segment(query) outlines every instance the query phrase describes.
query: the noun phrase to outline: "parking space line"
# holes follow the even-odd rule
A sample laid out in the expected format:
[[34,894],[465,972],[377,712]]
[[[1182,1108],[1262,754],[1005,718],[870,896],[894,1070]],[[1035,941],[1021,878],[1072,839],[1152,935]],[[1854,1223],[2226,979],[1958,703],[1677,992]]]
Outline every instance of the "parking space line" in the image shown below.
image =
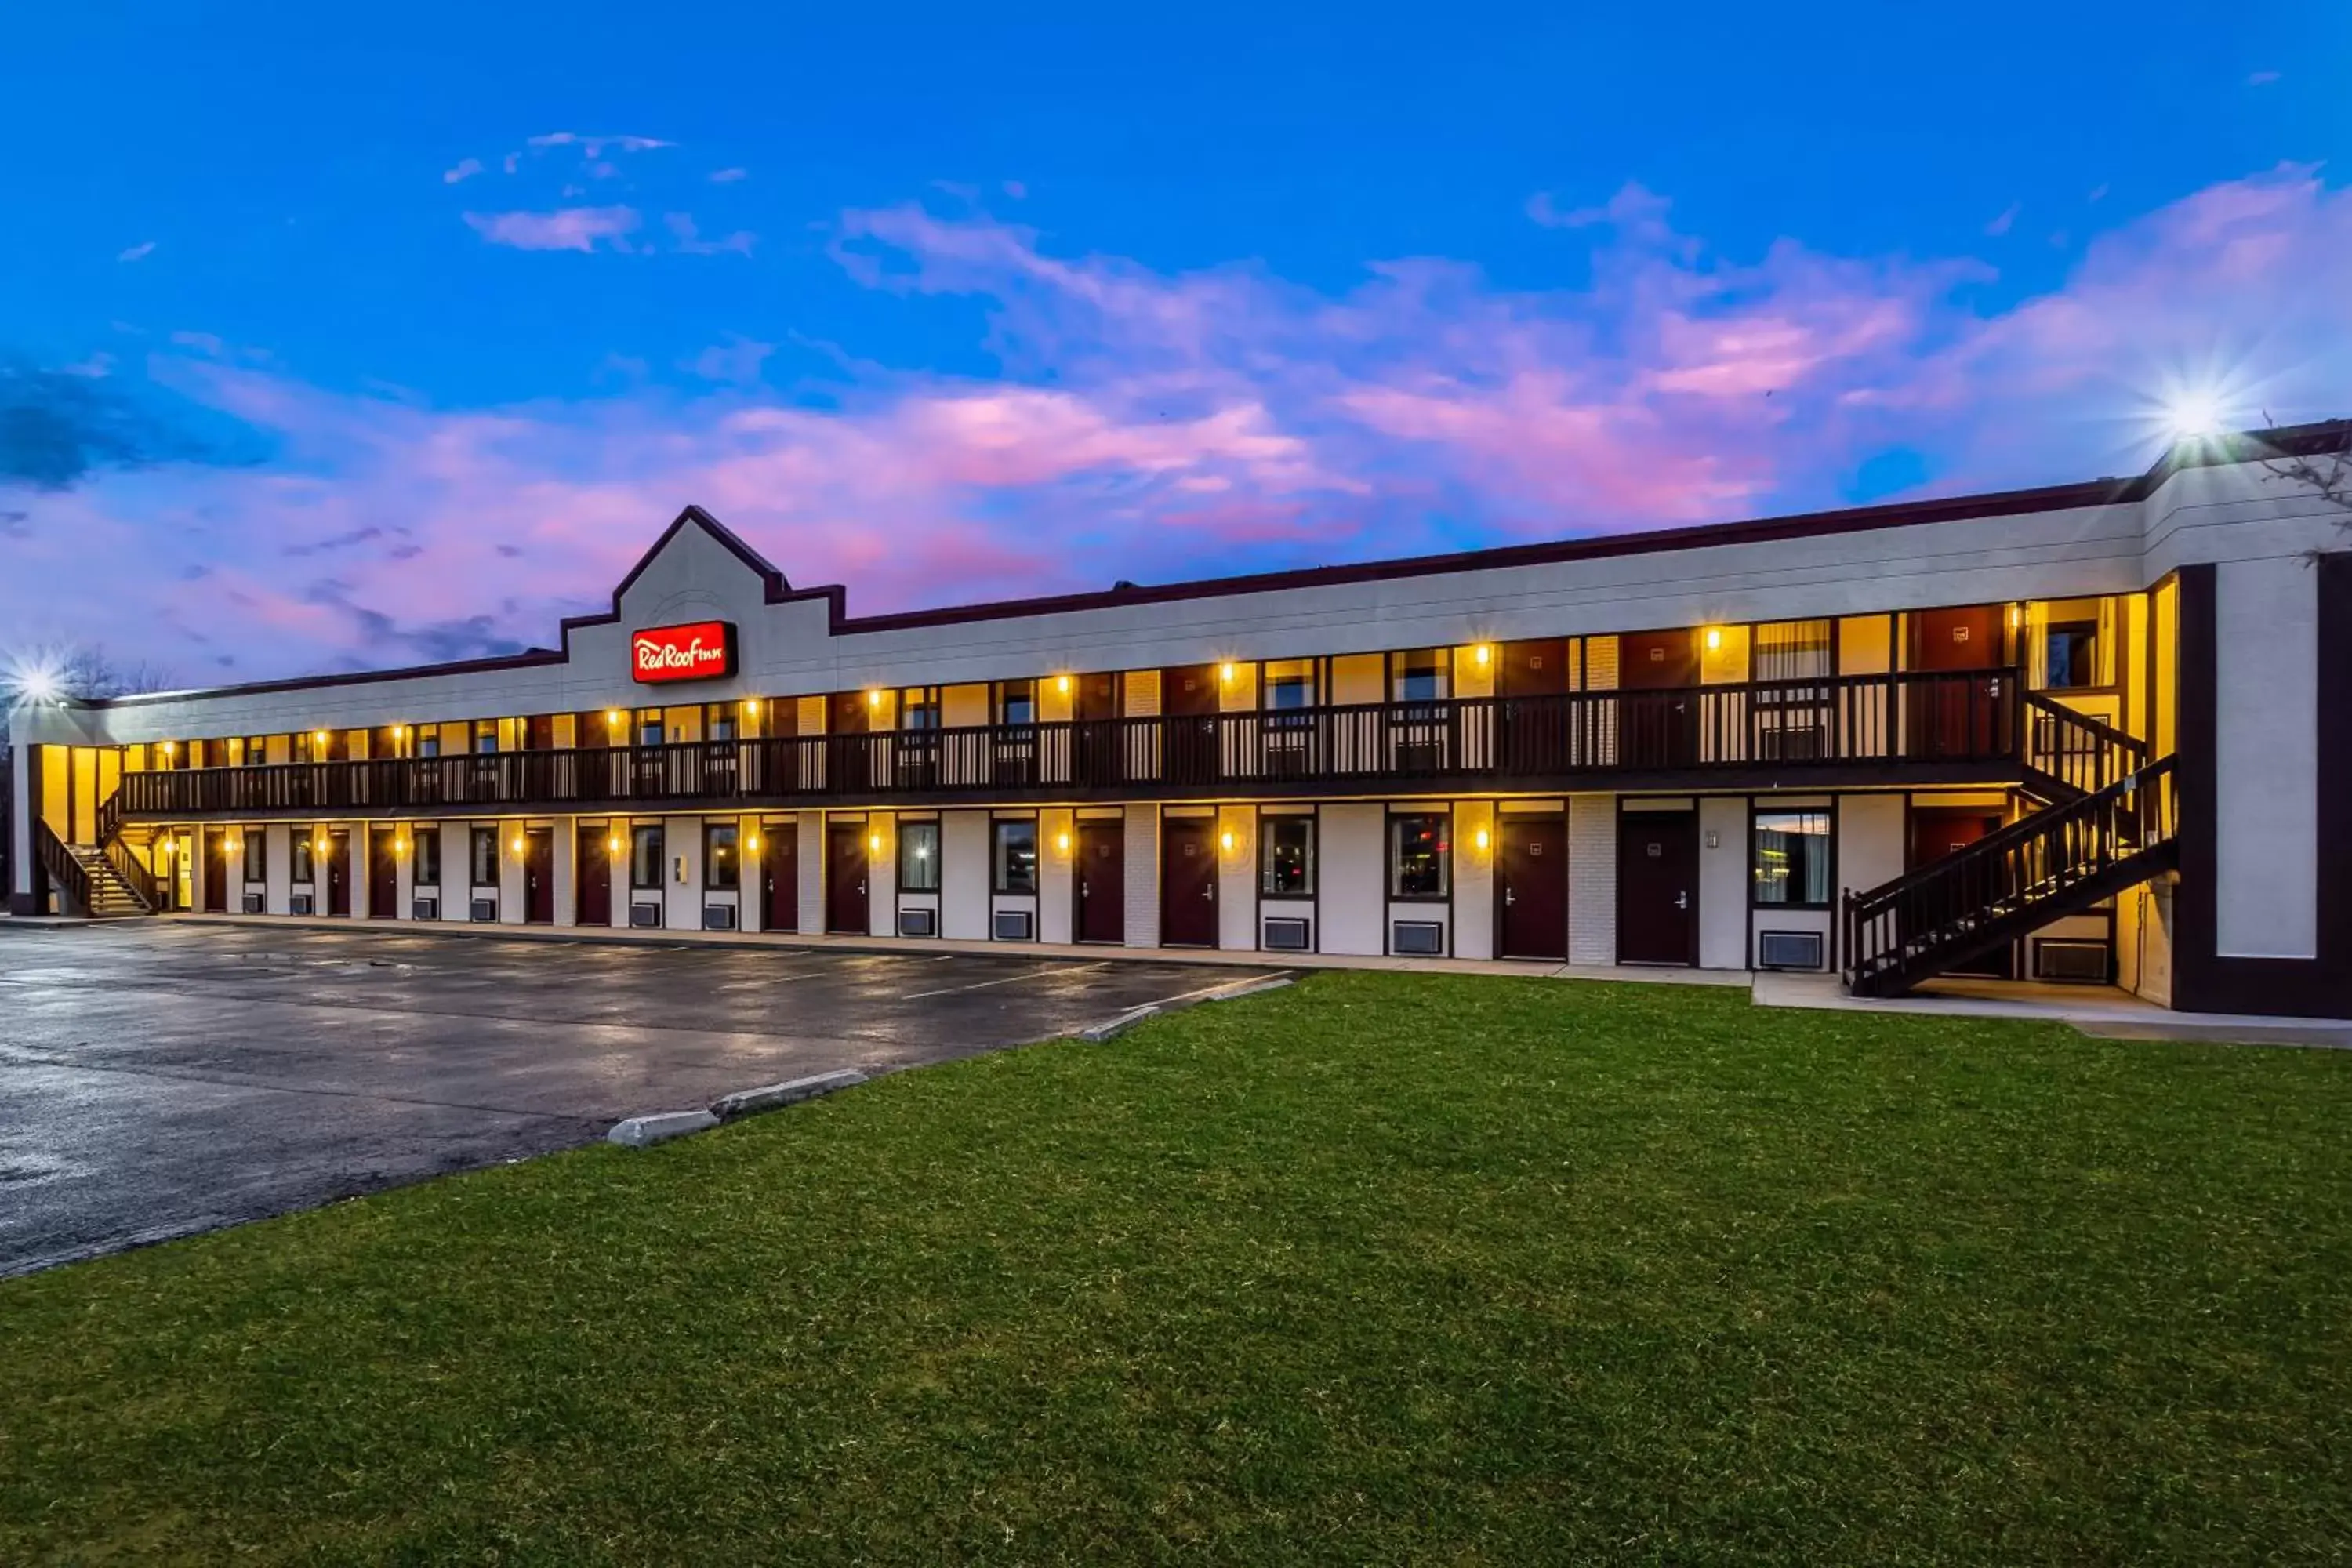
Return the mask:
[[[1230,980],[1215,984],[1151,1002],[1136,1004],[1137,1006],[1164,1006],[1174,1003],[1192,999],[1231,989],[1243,984],[1254,984],[1257,977],[1246,976],[1239,980]],[[1276,973],[1287,973],[1291,972],[1282,971]]]
[[1039,978],[1060,973],[1072,973],[1106,967],[1105,960],[1094,963],[1069,966],[1057,966],[969,984],[944,988],[909,994],[897,1000],[910,1001],[1004,984],[1022,980]]

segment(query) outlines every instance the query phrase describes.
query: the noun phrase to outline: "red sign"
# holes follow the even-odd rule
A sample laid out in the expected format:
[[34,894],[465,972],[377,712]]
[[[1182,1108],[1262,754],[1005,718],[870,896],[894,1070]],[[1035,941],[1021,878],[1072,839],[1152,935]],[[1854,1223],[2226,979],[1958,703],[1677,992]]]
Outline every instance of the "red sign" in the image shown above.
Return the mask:
[[721,620],[638,630],[632,638],[633,678],[641,684],[722,678],[733,675],[736,667],[734,626]]

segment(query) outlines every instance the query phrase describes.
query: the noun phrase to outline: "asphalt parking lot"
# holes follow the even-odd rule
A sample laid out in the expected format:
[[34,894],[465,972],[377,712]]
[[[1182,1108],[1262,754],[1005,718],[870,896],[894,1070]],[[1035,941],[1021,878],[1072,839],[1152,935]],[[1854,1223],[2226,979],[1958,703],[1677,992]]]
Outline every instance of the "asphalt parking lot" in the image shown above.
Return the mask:
[[984,955],[596,944],[156,923],[0,931],[0,1276],[597,1140],[622,1116],[701,1105],[729,1091],[847,1066],[876,1071],[931,1063],[1064,1034],[1139,1004],[1193,994],[1265,972],[1189,964]]

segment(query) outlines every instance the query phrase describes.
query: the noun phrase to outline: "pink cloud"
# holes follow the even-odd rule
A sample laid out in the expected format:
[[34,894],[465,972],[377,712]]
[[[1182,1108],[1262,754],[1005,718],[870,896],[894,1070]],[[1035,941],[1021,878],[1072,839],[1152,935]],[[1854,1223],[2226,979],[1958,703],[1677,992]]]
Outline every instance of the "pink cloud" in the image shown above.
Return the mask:
[[[1601,209],[1555,209],[1571,284],[1510,289],[1446,258],[1390,259],[1338,292],[1302,288],[1245,263],[1179,273],[1060,247],[1028,227],[906,206],[844,215],[835,250],[850,274],[879,290],[967,297],[984,313],[998,374],[956,377],[840,357],[833,381],[783,395],[761,383],[768,344],[736,336],[677,353],[707,384],[683,394],[630,376],[592,395],[488,408],[436,408],[418,397],[330,393],[285,374],[184,353],[160,355],[150,374],[269,437],[269,466],[117,474],[29,507],[0,586],[0,623],[61,635],[105,626],[110,642],[206,679],[352,662],[378,664],[551,638],[559,616],[598,602],[655,531],[689,500],[713,509],[803,584],[846,582],[856,613],[1530,538],[1629,529],[1838,504],[1858,463],[1892,445],[1926,454],[1944,491],[2134,470],[2156,449],[2148,405],[2171,378],[2223,384],[2244,418],[2336,414],[2352,377],[2352,196],[2294,166],[2213,185],[2095,237],[2059,286],[1990,310],[1977,304],[1991,271],[1972,258],[1841,258],[1786,239],[1742,258],[1672,230],[1664,201],[1631,186]],[[486,240],[579,250],[640,243],[628,224],[564,227],[565,213],[476,216],[532,222]],[[91,552],[121,566],[88,588]]]
[[639,228],[640,217],[635,209],[618,205],[563,208],[547,212],[515,211],[491,214],[467,212],[464,220],[488,243],[529,250],[572,250],[593,253],[601,242],[624,252],[631,248],[627,237]]
[[449,184],[457,184],[483,172],[483,166],[478,159],[467,157],[442,174],[443,183]]

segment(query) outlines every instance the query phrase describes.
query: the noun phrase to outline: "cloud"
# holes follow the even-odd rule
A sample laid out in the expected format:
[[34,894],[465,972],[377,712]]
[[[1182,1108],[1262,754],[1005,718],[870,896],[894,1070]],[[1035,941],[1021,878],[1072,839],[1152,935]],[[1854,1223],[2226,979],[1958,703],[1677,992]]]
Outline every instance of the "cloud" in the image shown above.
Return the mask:
[[488,243],[529,250],[572,250],[593,253],[601,243],[622,252],[633,248],[627,237],[640,226],[640,216],[635,209],[621,205],[564,208],[545,212],[515,211],[489,214],[468,211],[463,215],[466,223]]
[[120,252],[116,258],[120,262],[127,263],[141,260],[152,253],[156,247],[156,242],[151,240],[140,243],[128,247]]
[[[683,392],[634,373],[582,397],[472,408],[324,389],[269,367],[169,353],[170,384],[217,416],[268,433],[280,456],[266,468],[87,465],[71,492],[48,494],[0,581],[0,621],[37,633],[91,626],[159,658],[236,630],[259,649],[251,672],[352,666],[550,639],[559,616],[598,604],[657,529],[689,500],[710,507],[803,584],[846,582],[858,612],[1602,531],[2136,470],[2158,449],[2152,404],[2173,377],[2220,383],[2246,418],[2338,414],[2352,374],[2352,197],[2309,168],[2288,166],[2206,188],[2094,237],[2053,288],[1988,305],[1990,269],[1969,257],[1837,256],[1790,239],[1733,256],[1673,228],[1664,202],[1634,186],[1559,231],[1562,283],[1507,288],[1467,263],[1426,256],[1381,261],[1344,289],[1308,289],[1245,262],[1176,272],[1082,250],[963,205],[950,216],[915,203],[842,215],[833,253],[879,300],[919,294],[968,315],[996,368],[962,376],[843,355],[822,384],[766,385],[767,343],[730,334],[679,361],[703,382]],[[115,563],[100,589],[88,582],[89,559]]]
[[730,253],[750,256],[757,237],[747,231],[737,231],[720,238],[706,240],[699,237],[696,224],[690,215],[683,213],[668,213],[664,219],[673,237],[675,249],[681,254],[707,255]]
[[670,148],[677,144],[669,141],[637,135],[585,135],[566,131],[529,137],[525,145],[535,150],[577,146],[588,159],[602,158],[608,148],[626,153],[634,153]]
[[748,177],[748,170],[740,167],[729,167],[711,172],[707,177],[711,184],[728,184],[739,182]]
[[2257,87],[2271,85],[2281,79],[2282,73],[2272,68],[2252,72],[2246,79],[2249,86]]
[[2013,203],[1985,225],[1983,232],[1990,237],[1998,237],[2005,235],[2011,230],[2021,212],[2021,204]]
[[[226,455],[168,400],[127,389],[86,366],[40,368],[20,361],[0,360],[0,486],[16,485],[48,493],[63,492],[97,475],[147,469],[163,463],[226,461]],[[26,514],[14,513],[20,525]]]
[[454,184],[483,172],[484,166],[478,159],[467,157],[442,174],[444,184]]
[[1541,226],[1570,229],[1612,226],[1633,237],[1654,238],[1664,236],[1670,203],[1635,182],[1628,182],[1603,205],[1562,210],[1550,193],[1537,193],[1524,205],[1528,216]]

